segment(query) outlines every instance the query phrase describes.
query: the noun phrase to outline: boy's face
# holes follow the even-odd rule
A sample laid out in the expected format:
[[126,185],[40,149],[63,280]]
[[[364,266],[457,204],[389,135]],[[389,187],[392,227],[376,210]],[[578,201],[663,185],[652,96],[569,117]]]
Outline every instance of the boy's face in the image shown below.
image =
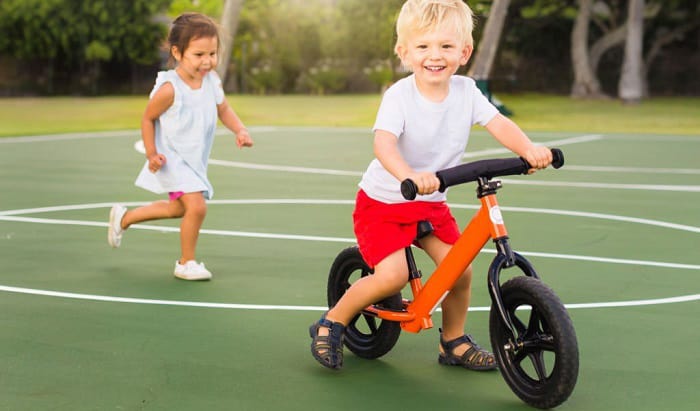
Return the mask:
[[414,32],[407,36],[405,43],[397,46],[397,52],[403,64],[414,72],[418,83],[432,87],[449,85],[449,80],[459,67],[467,63],[471,55],[473,47],[464,43],[453,30],[440,29],[424,32]]

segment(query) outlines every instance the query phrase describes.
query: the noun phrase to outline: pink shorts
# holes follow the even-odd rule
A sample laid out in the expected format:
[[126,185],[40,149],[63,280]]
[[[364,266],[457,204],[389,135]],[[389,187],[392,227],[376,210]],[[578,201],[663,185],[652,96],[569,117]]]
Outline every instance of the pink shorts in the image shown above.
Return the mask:
[[434,230],[433,234],[442,241],[448,244],[454,244],[460,236],[460,232],[456,222],[445,202],[432,202],[416,201],[394,204],[383,203],[372,199],[362,190],[357,193],[355,209],[353,213],[354,230],[362,256],[369,266],[373,267],[394,252],[410,245],[414,242],[417,234],[417,222],[426,220],[431,222]]
[[168,193],[169,199],[170,201],[174,201],[178,199],[184,195],[185,193],[181,191],[177,191],[179,192],[170,192]]

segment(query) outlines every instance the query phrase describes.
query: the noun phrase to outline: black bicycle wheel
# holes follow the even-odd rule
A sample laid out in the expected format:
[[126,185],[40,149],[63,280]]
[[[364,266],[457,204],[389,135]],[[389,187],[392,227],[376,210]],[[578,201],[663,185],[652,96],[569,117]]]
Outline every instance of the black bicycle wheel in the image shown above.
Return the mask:
[[538,279],[525,276],[518,276],[507,281],[501,288],[501,292],[505,310],[513,323],[517,337],[517,341],[510,341],[511,337],[497,310],[492,306],[490,317],[490,330],[492,346],[502,376],[516,395],[529,405],[544,409],[555,407],[566,401],[572,392],[577,381],[579,362],[577,339],[573,325],[567,312],[560,300],[550,288]]
[[[390,351],[398,340],[401,330],[400,323],[381,319],[367,314],[357,314],[346,327],[344,341],[349,350],[362,358],[373,359],[381,357]],[[330,270],[327,290],[328,304],[330,308],[336,304],[353,282],[363,277],[373,274],[373,272],[364,261],[357,246],[344,249],[335,259]],[[397,293],[377,303],[382,307],[396,310],[402,308],[402,299],[401,294]]]

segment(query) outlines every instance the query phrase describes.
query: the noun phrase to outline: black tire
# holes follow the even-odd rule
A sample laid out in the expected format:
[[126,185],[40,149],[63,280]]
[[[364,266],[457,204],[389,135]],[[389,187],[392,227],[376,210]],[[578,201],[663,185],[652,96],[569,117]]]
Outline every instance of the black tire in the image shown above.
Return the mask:
[[[370,359],[378,358],[389,352],[395,345],[401,332],[400,323],[386,320],[364,314],[357,314],[346,327],[344,341],[349,350],[360,357]],[[335,259],[330,270],[328,281],[327,294],[329,307],[333,307],[354,281],[373,273],[362,257],[357,246],[344,249]],[[402,308],[402,294],[397,293],[377,303],[385,308],[397,310]]]
[[[518,343],[524,343],[523,347],[516,349],[509,348],[509,333],[498,312],[492,304],[490,316],[490,331],[492,347],[501,373],[506,382],[517,396],[529,405],[543,409],[553,408],[566,401],[572,392],[577,381],[579,362],[577,339],[573,325],[567,312],[560,300],[550,288],[538,279],[525,276],[519,276],[511,279],[501,286],[501,292],[505,309],[514,324]],[[529,307],[529,310],[515,310]]]

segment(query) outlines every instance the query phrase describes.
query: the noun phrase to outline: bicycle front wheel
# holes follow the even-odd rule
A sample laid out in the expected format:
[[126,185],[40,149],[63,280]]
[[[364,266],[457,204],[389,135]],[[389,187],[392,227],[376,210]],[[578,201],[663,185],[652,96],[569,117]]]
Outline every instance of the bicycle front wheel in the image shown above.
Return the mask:
[[577,339],[570,317],[560,300],[550,288],[538,279],[525,276],[519,276],[511,279],[501,286],[501,294],[505,309],[513,325],[517,336],[516,341],[511,341],[512,337],[497,310],[492,306],[490,317],[490,330],[492,346],[500,371],[506,382],[517,396],[529,405],[544,409],[555,407],[566,401],[572,392],[577,381],[579,362]]
[[[398,340],[401,330],[400,323],[381,319],[371,315],[360,313],[352,319],[346,327],[344,341],[349,350],[362,358],[373,359],[381,357],[390,351]],[[333,307],[337,303],[354,281],[372,274],[373,272],[365,262],[362,257],[357,246],[344,249],[336,258],[329,273],[327,293],[329,307]],[[376,303],[384,308],[398,310],[402,308],[402,295],[398,293]]]

